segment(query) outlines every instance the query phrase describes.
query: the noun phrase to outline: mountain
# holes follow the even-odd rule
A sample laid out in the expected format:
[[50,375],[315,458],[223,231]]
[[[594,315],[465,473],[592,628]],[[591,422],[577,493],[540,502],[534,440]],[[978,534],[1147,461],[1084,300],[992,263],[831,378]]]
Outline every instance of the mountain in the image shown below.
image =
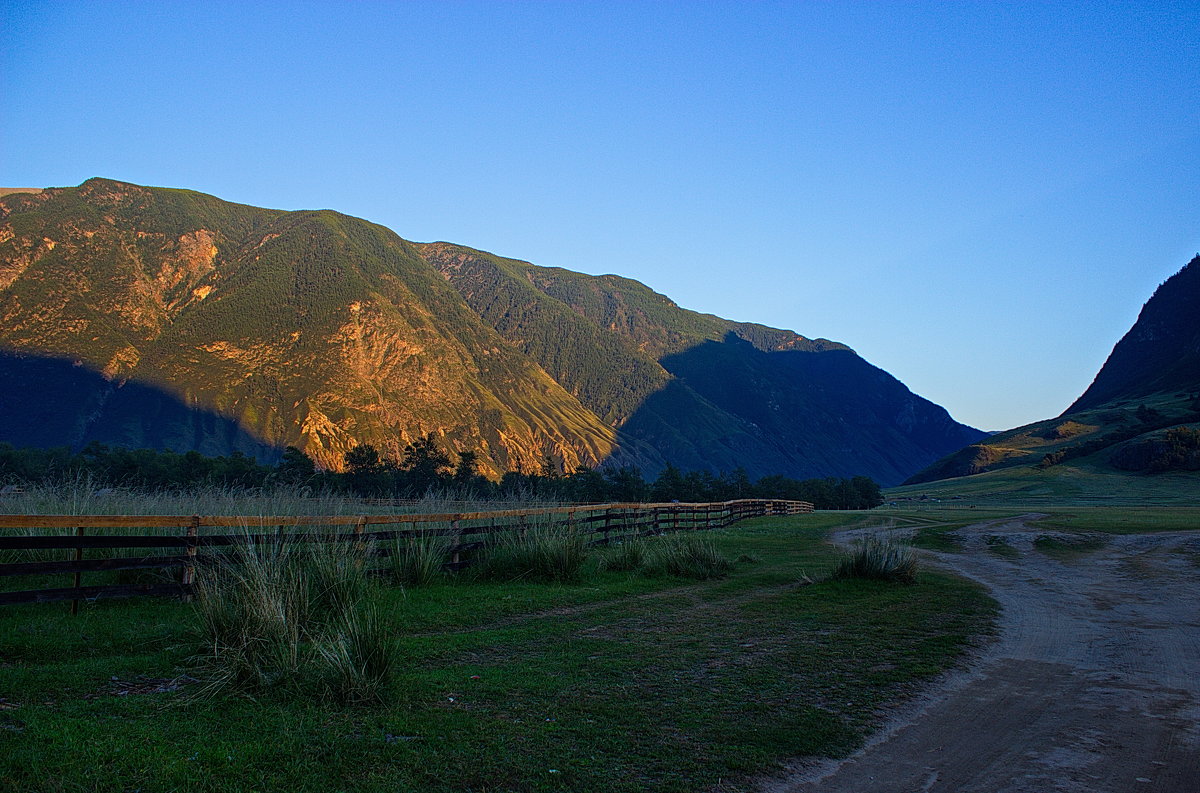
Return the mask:
[[537,266],[448,243],[414,244],[375,224],[327,210],[287,212],[234,204],[200,193],[93,179],[78,187],[0,194],[0,374],[7,386],[0,395],[0,440],[25,445],[84,445],[90,441],[220,454],[237,450],[269,461],[288,444],[300,448],[326,467],[338,468],[347,449],[368,442],[395,456],[409,442],[430,433],[447,451],[477,450],[486,473],[537,469],[548,455],[564,467],[634,464],[651,474],[670,462],[684,469],[726,470],[740,465],[752,474],[870,476],[890,484],[983,434],[962,425],[842,344],[689,311],[633,280]]
[[754,475],[788,472],[798,476],[850,475],[852,471],[867,472],[881,481],[895,482],[944,450],[984,435],[951,420],[945,410],[909,392],[897,379],[863,360],[845,345],[751,323],[740,323],[684,309],[639,282],[613,275],[593,276],[503,258],[461,246],[437,243],[418,248],[455,286],[477,313],[516,347],[534,359],[597,415],[683,469],[744,467]]
[[[1089,388],[1060,416],[992,435],[982,442],[965,447],[912,476],[904,484],[915,484],[1021,466],[1038,465],[1045,468],[1070,460],[1086,459],[1104,469],[1131,471],[1155,470],[1155,451],[1170,445],[1173,428],[1184,427],[1184,435],[1174,430],[1174,437],[1184,437],[1200,420],[1200,255],[1160,285],[1144,306],[1132,328],[1119,341]],[[1177,457],[1190,460],[1188,448],[1180,448]]]
[[1153,395],[1200,390],[1200,254],[1161,285],[1143,307],[1133,327],[1117,344],[1089,388],[1063,414],[1075,413],[1119,400],[1131,401]]

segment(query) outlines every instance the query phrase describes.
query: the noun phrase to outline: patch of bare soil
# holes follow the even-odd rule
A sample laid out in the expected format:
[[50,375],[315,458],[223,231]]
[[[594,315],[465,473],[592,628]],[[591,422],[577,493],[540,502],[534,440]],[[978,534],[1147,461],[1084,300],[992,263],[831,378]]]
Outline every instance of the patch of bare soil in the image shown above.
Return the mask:
[[[1139,793],[1195,793],[1200,790],[1200,571],[1188,556],[1200,546],[1200,531],[1118,536],[1067,557],[1043,553],[1034,542],[1049,533],[1027,525],[1037,514],[1011,520],[982,523],[957,531],[965,548],[962,554],[929,554],[941,565],[986,584],[1003,607],[1000,636],[967,671],[951,677],[924,698],[905,707],[857,753],[844,760],[813,765],[798,762],[789,778],[764,784],[763,793],[972,793]],[[1018,553],[1001,555],[989,551],[989,536],[1011,545]],[[863,533],[861,529],[841,535],[843,541]]]

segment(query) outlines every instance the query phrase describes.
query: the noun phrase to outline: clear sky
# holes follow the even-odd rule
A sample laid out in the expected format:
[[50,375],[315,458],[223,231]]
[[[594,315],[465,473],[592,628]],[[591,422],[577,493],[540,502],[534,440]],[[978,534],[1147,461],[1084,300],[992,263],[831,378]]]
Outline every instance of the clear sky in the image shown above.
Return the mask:
[[540,264],[637,278],[686,307],[842,341],[966,423],[997,430],[1058,414],[1082,392],[1156,286],[1200,251],[1200,2],[1161,3],[579,2],[72,3],[0,1],[0,186],[71,186],[93,176],[199,190],[233,201],[277,208],[332,208],[386,225],[409,240],[450,240]]

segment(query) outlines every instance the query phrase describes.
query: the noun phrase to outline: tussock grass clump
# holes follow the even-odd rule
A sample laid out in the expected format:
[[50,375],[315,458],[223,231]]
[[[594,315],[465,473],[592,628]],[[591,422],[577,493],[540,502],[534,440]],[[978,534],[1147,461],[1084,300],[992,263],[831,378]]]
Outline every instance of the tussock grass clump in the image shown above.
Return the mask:
[[316,660],[315,671],[321,678],[321,693],[328,698],[347,703],[361,703],[377,701],[390,680],[393,671],[395,647],[389,629],[375,605],[368,603],[342,613],[337,631],[331,633],[322,641],[315,642],[313,648]]
[[718,549],[714,540],[710,535],[693,532],[668,535],[659,538],[648,546],[648,553],[643,569],[647,575],[667,575],[698,580],[706,580],[725,577],[733,569],[733,562]]
[[196,610],[202,650],[193,659],[205,684],[201,694],[213,696],[225,693],[253,694],[274,690],[296,695],[325,697],[347,703],[377,699],[392,673],[395,643],[372,603],[373,587],[365,564],[369,551],[365,543],[337,542],[295,542],[281,539],[273,543],[243,543],[217,562],[198,570]]
[[498,536],[496,542],[480,550],[469,569],[474,579],[489,581],[534,581],[550,583],[573,583],[581,579],[584,566],[589,557],[589,547],[583,534],[570,528],[553,525],[529,528],[523,532],[506,532]]
[[869,537],[858,543],[853,551],[842,559],[832,574],[832,579],[859,578],[907,583],[915,583],[918,567],[916,557],[911,547],[897,543],[887,539]]
[[599,569],[603,571],[624,572],[630,572],[635,571],[642,567],[646,560],[648,552],[646,542],[640,538],[632,538],[620,541],[605,549],[600,558]]
[[413,536],[397,538],[392,545],[390,557],[392,580],[398,585],[408,587],[426,586],[438,580],[443,574],[443,567],[447,560],[452,541],[448,536],[429,533],[422,533]]

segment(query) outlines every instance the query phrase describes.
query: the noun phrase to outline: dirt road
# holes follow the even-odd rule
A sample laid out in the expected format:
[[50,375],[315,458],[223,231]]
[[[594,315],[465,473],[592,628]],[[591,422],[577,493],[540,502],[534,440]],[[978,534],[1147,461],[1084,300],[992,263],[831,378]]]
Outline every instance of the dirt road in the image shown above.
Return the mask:
[[[1101,548],[1053,557],[1034,547],[1036,537],[1052,533],[1030,528],[1031,514],[1004,522],[981,523],[956,532],[963,538],[964,552],[935,555],[939,563],[986,584],[1003,607],[1000,636],[967,671],[953,676],[925,698],[906,707],[859,752],[845,760],[796,770],[790,778],[763,786],[770,793],[1050,793],[1200,793],[1200,531],[1106,537]],[[864,530],[841,534],[843,542]]]

